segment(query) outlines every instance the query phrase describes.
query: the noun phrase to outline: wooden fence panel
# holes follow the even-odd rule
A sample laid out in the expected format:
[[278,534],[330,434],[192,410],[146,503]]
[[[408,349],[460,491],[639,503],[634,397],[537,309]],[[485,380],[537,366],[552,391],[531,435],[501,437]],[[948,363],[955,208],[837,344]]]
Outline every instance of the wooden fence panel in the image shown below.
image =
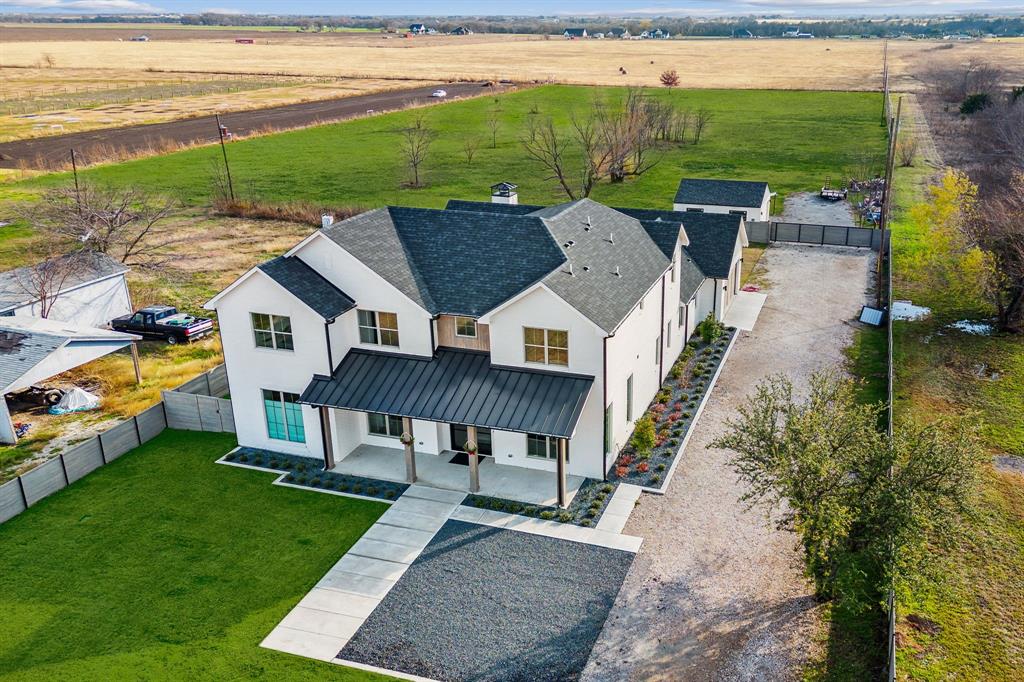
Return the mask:
[[140,441],[132,419],[119,424],[100,434],[100,438],[105,458],[109,462],[140,445]]
[[229,389],[226,368],[223,364],[211,370],[208,374],[210,391],[209,395],[221,398],[229,394]]
[[203,430],[199,414],[198,404],[196,395],[171,391],[162,392],[165,409],[166,419],[168,428],[200,431]]
[[0,523],[4,523],[11,518],[19,514],[26,509],[20,488],[21,482],[17,479],[15,479],[0,485]]
[[149,408],[135,417],[141,442],[143,443],[147,442],[159,434],[168,427],[164,413],[164,405],[160,403]]
[[104,457],[100,447],[99,439],[94,437],[72,448],[64,453],[64,461],[69,482],[73,483],[94,470],[104,465]]
[[66,483],[62,460],[58,457],[43,463],[20,477],[24,488],[29,507],[49,495],[65,487]]
[[219,432],[223,431],[220,412],[220,399],[207,396],[196,396],[197,407],[202,431]]
[[222,425],[222,430],[225,432],[236,433],[236,429],[231,401],[227,399],[219,398],[220,404],[220,413]]
[[202,374],[177,387],[174,391],[179,393],[190,394],[198,394],[209,395],[209,386],[208,379],[206,374]]

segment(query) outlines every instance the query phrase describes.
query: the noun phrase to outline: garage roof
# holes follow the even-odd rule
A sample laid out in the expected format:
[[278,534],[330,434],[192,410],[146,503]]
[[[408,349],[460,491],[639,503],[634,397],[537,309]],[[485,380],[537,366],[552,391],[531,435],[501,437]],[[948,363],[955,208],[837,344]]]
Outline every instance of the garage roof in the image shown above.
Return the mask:
[[449,423],[565,438],[572,436],[594,380],[593,376],[492,365],[487,352],[441,349],[432,357],[417,356],[353,349],[345,357],[331,376],[315,375],[299,399],[299,403]]

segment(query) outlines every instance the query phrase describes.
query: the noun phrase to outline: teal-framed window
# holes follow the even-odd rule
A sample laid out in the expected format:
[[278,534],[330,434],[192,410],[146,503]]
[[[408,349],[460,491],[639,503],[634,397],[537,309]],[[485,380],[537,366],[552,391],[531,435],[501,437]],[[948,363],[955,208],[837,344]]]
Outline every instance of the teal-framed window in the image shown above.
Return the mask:
[[368,413],[369,434],[398,438],[403,434],[403,421],[401,417],[377,413]]
[[262,392],[268,436],[273,439],[304,443],[305,439],[304,425],[301,406],[298,402],[298,394],[266,389],[262,389]]

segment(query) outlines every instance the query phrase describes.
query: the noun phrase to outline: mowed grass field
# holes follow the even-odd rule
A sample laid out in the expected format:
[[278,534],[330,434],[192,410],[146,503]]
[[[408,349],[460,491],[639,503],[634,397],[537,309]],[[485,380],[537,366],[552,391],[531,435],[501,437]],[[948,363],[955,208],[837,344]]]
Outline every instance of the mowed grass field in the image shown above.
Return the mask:
[[243,680],[384,680],[388,678],[260,648],[258,644],[386,508],[384,504],[270,485],[275,475],[213,463],[235,445],[230,434],[168,431],[0,526],[0,680]]
[[[277,202],[307,200],[327,206],[374,207],[391,204],[442,208],[449,198],[487,200],[490,185],[503,179],[520,184],[521,202],[549,203],[567,200],[538,164],[525,157],[521,142],[531,119],[551,119],[567,133],[573,112],[584,115],[596,99],[621,100],[624,89],[543,86],[496,97],[486,97],[229,143],[227,150],[236,191],[242,195]],[[640,178],[617,184],[599,184],[592,196],[611,205],[670,207],[679,179],[685,176],[764,180],[781,193],[819,188],[827,176],[838,180],[865,155],[881,158],[886,130],[880,125],[881,99],[878,94],[708,90],[698,91],[651,89],[650,95],[669,99],[688,109],[708,108],[713,117],[700,144],[664,145],[659,164]],[[141,186],[159,192],[169,192],[185,202],[200,205],[210,201],[214,168],[223,163],[219,147],[207,147],[86,170],[81,176],[95,182]],[[400,151],[401,131],[420,114],[437,135],[422,169],[427,187],[407,189],[408,171]],[[71,180],[67,173],[33,179],[8,189],[28,190]],[[464,145],[468,138],[480,144],[472,163],[467,160]],[[494,147],[486,120],[493,115],[499,120]]]
[[[195,33],[187,40],[156,35],[150,42],[74,39],[72,33],[34,31],[43,35],[34,40],[29,29],[22,30],[28,40],[9,40],[4,47],[2,65],[37,66],[48,57],[58,67],[88,65],[93,68],[120,69],[129,64],[136,68],[156,70],[431,79],[506,79],[580,84],[656,86],[663,70],[677,69],[683,88],[755,88],[831,90],[879,90],[881,86],[883,40],[746,40],[724,39],[694,40],[566,40],[559,37],[499,35],[400,37],[368,33],[332,34],[267,33],[255,36],[256,45],[236,45],[230,32],[210,31]],[[921,66],[942,61],[962,62],[975,57],[1001,64],[1017,81],[1024,73],[1024,40],[998,39],[953,45],[936,41],[891,41],[889,53],[891,85],[899,90],[922,87],[913,75]]]

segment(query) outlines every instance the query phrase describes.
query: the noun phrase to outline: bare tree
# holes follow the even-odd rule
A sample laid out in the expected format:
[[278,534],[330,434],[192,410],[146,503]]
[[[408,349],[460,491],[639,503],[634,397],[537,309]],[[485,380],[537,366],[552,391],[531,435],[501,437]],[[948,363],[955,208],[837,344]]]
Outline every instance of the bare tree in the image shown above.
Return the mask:
[[37,315],[42,318],[48,318],[64,287],[78,274],[84,271],[91,254],[79,250],[64,254],[60,254],[58,245],[51,241],[39,248],[33,249],[26,254],[33,264],[14,271],[17,284],[31,300],[37,302]]
[[975,219],[963,222],[969,238],[988,256],[989,264],[986,291],[997,312],[998,325],[1001,330],[1016,333],[1024,333],[1024,171],[1018,171],[1007,185],[994,189],[989,187],[979,202]]
[[431,145],[436,138],[436,132],[428,127],[426,125],[422,114],[418,114],[413,120],[412,124],[401,131],[402,137],[400,145],[400,150],[405,160],[411,176],[408,186],[417,188],[422,186],[420,173],[420,169],[426,158]]
[[575,188],[567,168],[567,154],[572,144],[568,136],[560,134],[556,128],[551,117],[539,123],[532,117],[528,122],[527,132],[521,141],[527,156],[541,164],[550,174],[544,179],[557,181],[570,200],[576,200],[579,189]]
[[172,200],[156,196],[136,188],[120,188],[104,187],[86,183],[77,188],[73,186],[63,186],[47,191],[38,203],[29,209],[25,216],[28,221],[66,251],[72,247],[105,254],[124,263],[134,265],[157,265],[157,253],[161,248],[182,239],[163,229],[162,223],[173,215],[176,205]]
[[912,167],[918,154],[919,144],[918,139],[912,135],[906,135],[897,143],[897,152],[900,166],[905,167]]
[[705,107],[702,107],[695,112],[693,122],[693,144],[698,144],[704,133],[707,126],[713,119],[713,113]]
[[496,110],[490,111],[486,120],[486,123],[491,133],[492,145],[492,149],[496,148],[496,139],[497,131],[499,130],[501,122]]
[[677,71],[673,69],[662,72],[659,79],[662,85],[666,87],[674,87],[678,85],[680,81]]
[[463,141],[463,149],[467,163],[471,164],[480,144],[480,139],[475,136],[467,136]]
[[930,86],[930,90],[938,94],[947,103],[959,103],[972,94],[995,94],[1007,75],[1001,67],[978,58],[972,58],[959,64],[949,61],[942,61],[923,72],[921,78]]

